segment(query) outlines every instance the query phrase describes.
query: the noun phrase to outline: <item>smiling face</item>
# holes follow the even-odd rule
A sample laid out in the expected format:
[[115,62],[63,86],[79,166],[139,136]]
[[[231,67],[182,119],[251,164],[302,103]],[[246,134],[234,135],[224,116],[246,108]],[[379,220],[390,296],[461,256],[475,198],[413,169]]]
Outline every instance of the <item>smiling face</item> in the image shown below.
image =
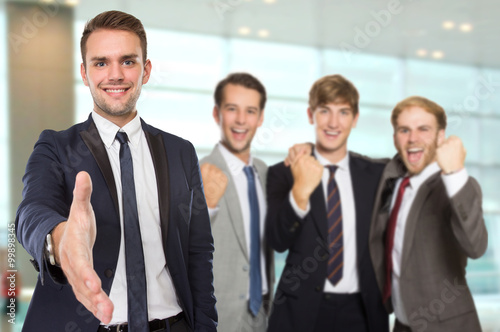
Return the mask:
[[315,110],[308,109],[309,122],[315,126],[316,134],[316,148],[319,153],[333,163],[337,162],[344,158],[347,152],[347,142],[351,129],[356,126],[359,114],[354,115],[352,108],[348,103],[330,103],[323,106],[318,106]]
[[136,113],[136,103],[140,95],[142,85],[148,82],[151,71],[151,64],[149,60],[144,63],[139,37],[132,32],[120,30],[110,30],[102,29],[91,33],[87,41],[87,49],[85,63],[81,65],[81,74],[84,84],[89,87],[94,101],[94,109],[97,113],[121,127],[134,118]]
[[221,131],[221,142],[224,146],[241,160],[247,164],[249,159],[251,142],[256,132],[257,128],[261,126],[264,118],[263,113],[259,106],[261,97],[258,91],[234,84],[228,84],[224,87],[222,100],[219,106],[215,106],[213,110],[213,116]]
[[445,133],[444,129],[438,129],[438,124],[435,116],[419,106],[412,106],[403,110],[397,118],[396,123],[394,137],[394,143],[410,175],[419,174],[426,166],[435,161],[437,147],[444,141]]

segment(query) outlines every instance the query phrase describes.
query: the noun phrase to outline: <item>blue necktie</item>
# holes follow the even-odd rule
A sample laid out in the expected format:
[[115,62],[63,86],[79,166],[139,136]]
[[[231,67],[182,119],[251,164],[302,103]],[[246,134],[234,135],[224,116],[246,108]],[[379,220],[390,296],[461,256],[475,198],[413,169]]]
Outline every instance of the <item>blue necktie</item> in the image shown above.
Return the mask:
[[245,166],[244,171],[247,177],[248,183],[248,194],[250,209],[250,287],[250,294],[249,309],[254,316],[257,316],[262,303],[262,286],[261,273],[260,250],[260,226],[259,207],[255,183],[254,173],[251,166]]
[[327,214],[328,226],[328,240],[330,256],[327,266],[327,276],[330,282],[335,286],[342,279],[343,271],[343,252],[344,248],[343,241],[343,230],[342,213],[340,197],[338,187],[334,177],[338,166],[332,165],[328,166],[330,173],[328,184]]
[[121,145],[119,154],[120,158],[121,177],[122,185],[123,215],[125,246],[126,270],[127,280],[128,326],[128,331],[132,331],[149,332],[147,301],[147,291],[144,259],[137,207],[132,158],[128,142],[128,138],[126,132],[118,132],[116,136]]

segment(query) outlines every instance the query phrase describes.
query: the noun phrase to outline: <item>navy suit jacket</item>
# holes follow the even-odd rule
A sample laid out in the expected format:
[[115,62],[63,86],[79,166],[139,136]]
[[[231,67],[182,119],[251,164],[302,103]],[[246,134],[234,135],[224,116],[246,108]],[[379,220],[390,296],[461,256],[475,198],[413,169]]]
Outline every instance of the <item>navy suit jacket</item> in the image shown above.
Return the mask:
[[[90,174],[93,184],[91,200],[96,219],[97,234],[93,252],[94,269],[102,281],[102,288],[109,295],[118,258],[121,232],[116,186],[107,152],[91,117],[86,121],[59,132],[49,130],[43,131],[27,164],[24,181],[23,200],[18,209],[16,219],[16,229],[18,240],[34,259],[33,263],[39,271],[39,277],[25,321],[23,331],[97,331],[99,322],[76,298],[61,269],[48,264],[43,255],[46,235],[58,224],[68,218],[77,172],[85,171]],[[195,331],[215,331],[217,318],[213,288],[212,258],[214,249],[208,214],[204,197],[198,162],[193,146],[187,141],[149,126],[141,120],[143,129],[152,155],[158,189],[160,221],[163,241],[163,249],[179,302],[189,326]]]
[[[327,262],[329,255],[327,244],[327,222],[325,200],[321,182],[310,197],[310,212],[302,219],[297,216],[289,200],[289,194],[293,184],[293,178],[290,168],[281,163],[268,168],[267,187],[268,210],[266,222],[266,236],[270,246],[278,252],[288,251],[286,262],[276,293],[270,318],[268,331],[313,331],[319,310],[327,271]],[[371,216],[378,183],[384,168],[384,163],[375,162],[350,152],[350,169],[355,203],[356,225],[357,265],[360,291],[371,332],[388,332],[388,315],[383,305],[370,258],[368,243]]]

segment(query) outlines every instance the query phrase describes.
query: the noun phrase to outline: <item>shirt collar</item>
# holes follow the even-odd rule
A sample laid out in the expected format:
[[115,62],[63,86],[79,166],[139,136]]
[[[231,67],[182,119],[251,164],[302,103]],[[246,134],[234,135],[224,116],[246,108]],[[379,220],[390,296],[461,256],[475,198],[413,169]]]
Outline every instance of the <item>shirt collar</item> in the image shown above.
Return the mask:
[[141,125],[140,118],[138,114],[129,122],[125,126],[121,128],[112,122],[106,119],[94,111],[92,111],[92,118],[97,128],[103,142],[107,148],[110,148],[114,141],[118,131],[122,131],[126,133],[130,142],[133,146],[137,146],[139,143],[141,135]]
[[[342,170],[347,171],[349,170],[349,153],[346,153],[346,156],[334,165],[338,166],[338,168]],[[321,165],[325,166],[332,165],[332,163],[318,152],[317,149],[314,149],[314,155]]]
[[419,174],[414,175],[410,177],[410,184],[413,189],[419,188],[421,184],[425,182],[428,178],[437,172],[441,170],[440,169],[437,162],[433,162],[425,167]]
[[[219,143],[216,145],[223,156],[230,171],[233,176],[237,175],[241,172],[242,172],[244,167],[247,166],[242,160],[237,157],[226,148],[223,144]],[[249,166],[250,164],[253,168],[253,158],[250,154],[249,161]]]

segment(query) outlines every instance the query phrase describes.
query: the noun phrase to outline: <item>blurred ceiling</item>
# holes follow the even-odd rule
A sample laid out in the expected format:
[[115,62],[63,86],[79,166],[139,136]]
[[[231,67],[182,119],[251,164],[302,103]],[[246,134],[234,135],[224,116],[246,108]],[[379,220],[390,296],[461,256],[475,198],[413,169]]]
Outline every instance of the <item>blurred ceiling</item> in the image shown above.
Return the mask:
[[[443,62],[500,68],[499,36],[500,30],[500,1],[496,0],[353,0],[349,1],[333,0],[145,0],[141,1],[125,0],[80,0],[75,9],[76,20],[87,20],[102,11],[116,9],[129,12],[140,18],[146,26],[230,37],[247,38],[328,48],[344,49],[354,52],[363,52],[407,58],[420,58]],[[238,31],[242,28],[247,34],[243,35]],[[447,21],[448,30],[442,26]]]

